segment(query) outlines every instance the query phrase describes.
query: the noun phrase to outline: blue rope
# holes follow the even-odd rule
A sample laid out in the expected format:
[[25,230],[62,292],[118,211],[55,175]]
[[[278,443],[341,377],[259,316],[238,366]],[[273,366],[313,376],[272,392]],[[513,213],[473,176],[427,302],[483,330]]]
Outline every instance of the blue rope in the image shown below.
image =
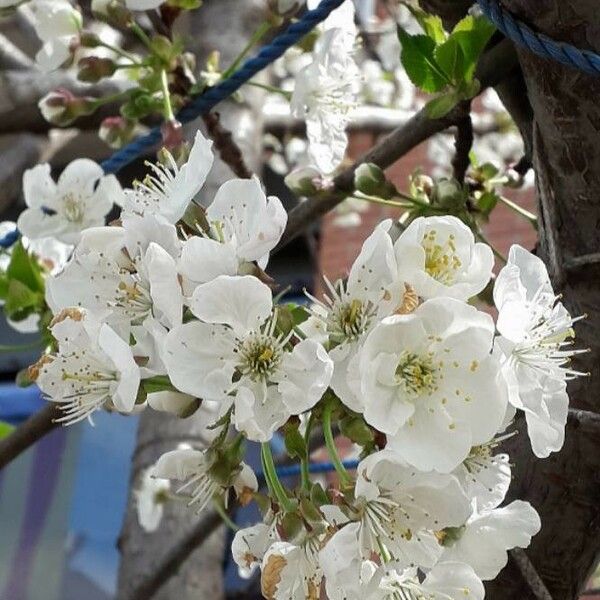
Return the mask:
[[509,38],[517,44],[524,47],[539,56],[556,61],[564,65],[575,68],[591,75],[600,75],[600,56],[592,51],[581,50],[567,43],[558,42],[543,34],[534,31],[524,23],[514,17],[496,0],[476,0],[483,12],[505,36]]
[[[181,110],[177,116],[178,120],[183,123],[189,122],[212,109],[215,105],[229,97],[244,84],[283,54],[288,49],[300,40],[318,24],[327,18],[331,12],[342,4],[345,0],[323,0],[316,9],[306,12],[298,22],[292,24],[287,30],[261,49],[257,56],[246,61],[240,69],[223,81],[195,98]],[[161,134],[160,127],[156,127],[148,134],[139,138],[100,164],[106,173],[116,173],[161,140]]]
[[[301,473],[301,466],[295,463],[294,465],[284,466],[276,468],[277,475],[283,478],[287,478],[297,476]],[[328,462],[324,463],[313,463],[309,464],[309,472],[313,474],[322,474],[336,471],[333,463]],[[359,460],[347,460],[343,462],[344,467],[351,470],[356,469],[359,463]],[[258,472],[257,475],[260,476],[262,472]]]
[[[183,123],[187,123],[208,112],[216,105],[230,96],[253,77],[284,54],[284,52],[299,41],[319,24],[327,18],[332,11],[340,6],[346,0],[322,0],[316,9],[306,12],[299,21],[290,25],[286,31],[277,37],[269,44],[263,47],[255,57],[248,60],[238,70],[225,80],[190,101],[177,115],[177,119]],[[147,135],[140,137],[114,154],[109,158],[100,164],[106,173],[116,173],[161,141],[161,132],[160,127],[155,127]],[[19,235],[18,231],[14,231],[0,239],[0,247],[8,248],[18,239]]]

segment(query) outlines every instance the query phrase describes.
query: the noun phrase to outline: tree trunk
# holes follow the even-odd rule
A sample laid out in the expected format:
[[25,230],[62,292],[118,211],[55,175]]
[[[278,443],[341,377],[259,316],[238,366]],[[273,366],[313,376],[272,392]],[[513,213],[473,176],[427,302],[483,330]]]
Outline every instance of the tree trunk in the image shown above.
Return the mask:
[[[122,600],[132,598],[132,593],[161,560],[204,515],[197,515],[183,503],[171,502],[166,507],[165,514],[159,528],[155,533],[147,534],[139,527],[136,516],[134,491],[138,484],[141,472],[156,461],[161,453],[174,449],[180,442],[187,442],[197,447],[205,445],[206,421],[198,418],[179,419],[147,410],[141,418],[136,451],[133,460],[129,501],[119,546],[122,554],[117,597]],[[189,49],[198,56],[198,70],[202,70],[208,53],[214,49],[221,50],[221,66],[227,66],[237,56],[260,20],[259,2],[254,0],[207,0],[188,23],[178,24],[190,41]],[[193,552],[179,570],[153,597],[158,599],[197,600],[207,599],[218,600],[224,597],[222,562],[225,555],[225,527],[220,527],[206,542]],[[262,94],[245,88],[243,102],[226,102],[217,107],[223,125],[234,133],[234,139],[242,149],[244,158],[251,170],[257,172],[260,162],[262,122],[260,101]],[[201,194],[201,202],[210,202],[218,186],[235,175],[218,159]],[[200,126],[200,122],[190,128],[190,134]]]
[[[563,293],[563,301],[573,315],[588,314],[587,318],[576,325],[577,347],[592,349],[576,361],[574,366],[592,376],[573,381],[569,386],[571,406],[600,413],[600,253],[600,103],[600,79],[537,57],[526,50],[518,50],[534,115],[533,152],[540,220],[540,241],[538,253],[547,264],[557,291]],[[526,551],[554,600],[575,599],[597,561],[600,551],[600,433],[585,433],[570,421],[563,450],[544,460],[537,459],[531,454],[523,422],[519,424],[521,433],[505,445],[515,466],[509,500],[520,498],[529,500],[540,513],[543,528]],[[600,52],[600,20],[597,0],[502,0],[505,7],[536,30],[581,48]],[[535,598],[513,561],[488,588],[490,599]]]

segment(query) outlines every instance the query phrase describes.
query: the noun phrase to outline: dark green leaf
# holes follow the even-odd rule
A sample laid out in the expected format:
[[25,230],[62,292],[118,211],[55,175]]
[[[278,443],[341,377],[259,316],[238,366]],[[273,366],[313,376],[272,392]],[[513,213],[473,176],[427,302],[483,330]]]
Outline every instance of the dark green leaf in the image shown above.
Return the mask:
[[284,442],[289,456],[293,458],[306,459],[308,458],[308,449],[305,441],[296,424],[287,424],[284,429]]
[[44,300],[43,294],[33,291],[20,281],[14,279],[9,282],[9,286],[4,307],[4,311],[7,317],[17,321],[25,319],[31,314],[42,307]]
[[450,37],[447,41],[435,48],[434,55],[437,62],[440,67],[444,72],[450,81],[456,84],[462,81],[464,77],[465,67],[465,58],[461,46],[454,37]]
[[367,426],[363,418],[359,416],[350,416],[343,418],[340,422],[340,430],[343,435],[355,443],[361,446],[373,441],[374,438],[372,430]]
[[28,254],[20,240],[12,247],[11,259],[6,271],[6,275],[9,280],[17,280],[34,292],[38,291],[44,293],[44,281],[41,272],[41,268],[35,257]]

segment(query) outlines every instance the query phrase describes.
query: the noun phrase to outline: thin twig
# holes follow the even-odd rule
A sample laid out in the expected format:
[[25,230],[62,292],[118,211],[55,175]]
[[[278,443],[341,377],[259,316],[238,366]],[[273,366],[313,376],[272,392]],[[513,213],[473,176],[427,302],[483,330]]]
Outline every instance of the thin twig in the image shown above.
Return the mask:
[[552,597],[547,588],[534,566],[529,559],[525,551],[520,548],[513,548],[509,553],[511,558],[517,566],[523,577],[529,586],[534,596],[539,600],[553,600]]
[[468,112],[464,117],[458,120],[456,124],[455,145],[455,154],[452,160],[453,175],[458,182],[463,183],[465,175],[470,163],[469,153],[470,154],[474,138],[473,131],[473,125],[471,117]]
[[[443,117],[436,119],[429,118],[424,109],[418,112],[405,123],[393,131],[359,159],[350,167],[335,177],[333,191],[308,200],[295,207],[289,214],[287,228],[278,247],[278,250],[294,239],[317,219],[327,213],[343,200],[353,188],[354,171],[362,163],[371,162],[384,169],[390,166],[418,145],[432,136],[457,123],[464,116],[465,104],[460,104]],[[483,54],[477,70],[477,77],[481,84],[481,91],[494,84],[510,74],[517,65],[516,53],[510,41],[504,40]]]
[[54,420],[60,416],[60,411],[54,403],[49,403],[43,408],[34,414],[17,428],[9,435],[0,441],[0,470],[2,469],[14,459],[40,439],[59,425]]
[[569,408],[568,417],[568,421],[577,431],[587,433],[600,434],[600,413],[597,413],[580,409]]
[[251,178],[252,174],[245,162],[242,152],[233,137],[233,134],[220,123],[220,116],[218,112],[212,112],[202,116],[207,128],[208,135],[214,140],[215,148],[223,161],[230,167],[237,177],[242,178]]

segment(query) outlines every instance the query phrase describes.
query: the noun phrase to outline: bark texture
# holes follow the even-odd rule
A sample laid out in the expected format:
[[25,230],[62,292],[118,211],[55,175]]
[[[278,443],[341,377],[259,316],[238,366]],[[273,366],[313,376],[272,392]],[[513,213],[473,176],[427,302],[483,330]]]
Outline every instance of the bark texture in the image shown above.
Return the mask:
[[[137,449],[134,456],[128,507],[120,541],[122,556],[119,577],[118,600],[141,600],[145,598],[188,600],[217,600],[224,597],[222,566],[225,549],[225,529],[221,526],[181,564],[178,573],[172,577],[154,594],[139,591],[141,585],[185,535],[201,521],[210,517],[206,514],[198,515],[184,503],[171,502],[167,505],[164,517],[157,532],[148,535],[139,527],[135,510],[135,493],[142,471],[155,462],[161,453],[174,449],[180,442],[187,442],[199,448],[206,444],[206,419],[194,417],[182,420],[148,410],[142,416],[138,433]],[[220,49],[222,65],[227,65],[234,59],[258,24],[261,14],[259,3],[253,0],[208,0],[192,21],[178,24],[181,33],[189,38],[192,51],[198,56],[198,65],[200,70],[210,50]],[[218,106],[223,125],[232,132],[250,169],[257,173],[259,167],[262,124],[260,102],[261,94],[247,94],[244,89],[244,102],[228,102]],[[210,202],[220,184],[234,176],[229,166],[217,160],[202,193],[202,202]],[[200,126],[200,121],[190,126],[190,133]]]
[[[518,51],[534,116],[533,131],[533,159],[537,177],[537,191],[540,219],[540,241],[538,253],[548,265],[557,291],[562,293],[564,302],[573,315],[587,314],[588,318],[576,325],[577,347],[587,347],[592,350],[575,361],[576,367],[591,375],[572,382],[569,386],[572,407],[600,412],[600,265],[598,261],[600,246],[600,79],[537,57],[525,50]],[[536,459],[529,449],[524,423],[517,424],[522,433],[505,444],[515,465],[510,497],[528,499],[540,513],[543,528],[526,552],[555,600],[575,599],[598,560],[600,546],[600,435],[584,431],[570,421],[563,450],[544,460]],[[556,39],[600,52],[600,19],[596,0],[503,0],[506,8],[536,29]],[[488,587],[488,597],[492,599],[533,598],[530,588],[512,562]]]

